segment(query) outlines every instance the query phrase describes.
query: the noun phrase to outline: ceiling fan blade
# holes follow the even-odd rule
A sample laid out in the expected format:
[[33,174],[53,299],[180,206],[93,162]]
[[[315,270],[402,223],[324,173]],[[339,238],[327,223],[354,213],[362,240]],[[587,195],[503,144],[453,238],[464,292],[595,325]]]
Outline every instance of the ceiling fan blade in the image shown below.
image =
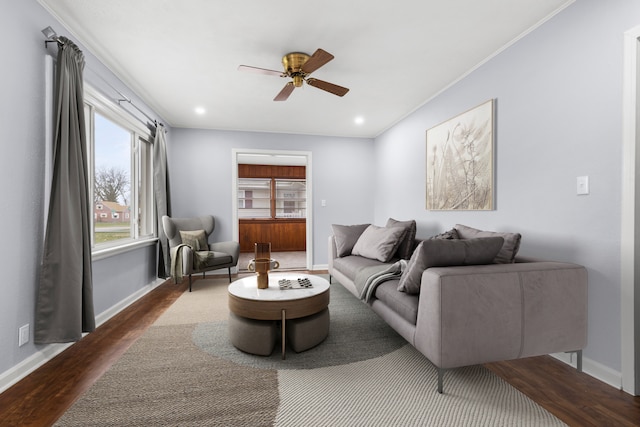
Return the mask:
[[310,78],[306,80],[308,84],[315,87],[331,93],[341,97],[345,95],[349,90],[349,89],[335,84],[313,78]]
[[311,57],[302,65],[301,69],[304,73],[309,74],[321,67],[333,59],[335,59],[333,55],[327,52],[322,49],[317,49]]
[[283,77],[286,76],[282,71],[279,71],[244,65],[240,65],[238,68],[238,71],[242,71],[249,72],[266,75],[270,75],[279,76]]
[[294,83],[292,82],[288,82],[284,87],[278,94],[274,99],[274,101],[284,101],[288,99],[288,98],[295,88]]

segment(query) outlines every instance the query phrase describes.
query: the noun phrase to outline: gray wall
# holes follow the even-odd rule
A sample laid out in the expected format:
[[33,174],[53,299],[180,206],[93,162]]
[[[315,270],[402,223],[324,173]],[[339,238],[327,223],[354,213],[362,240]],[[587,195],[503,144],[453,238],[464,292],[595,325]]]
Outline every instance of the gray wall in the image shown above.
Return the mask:
[[[331,231],[331,223],[349,224],[372,221],[373,215],[374,174],[373,143],[371,139],[246,132],[181,129],[174,129],[168,148],[169,168],[173,216],[187,216],[213,214],[217,222],[211,241],[232,240],[232,166],[232,149],[241,149],[307,151],[312,152],[312,189],[313,199],[310,204],[313,214],[313,265],[327,264],[327,238]],[[321,200],[326,200],[326,207],[321,207]]]
[[[620,304],[621,300],[620,259],[622,156],[622,64],[623,32],[640,23],[640,2],[619,0],[613,1],[581,0],[462,80],[376,139],[375,147],[378,169],[375,202],[375,218],[380,223],[390,216],[418,219],[419,235],[426,237],[461,223],[482,229],[520,232],[523,236],[521,254],[574,262],[587,266],[589,273],[589,343],[584,355],[588,358],[619,372],[621,368]],[[497,100],[496,174],[496,210],[489,212],[438,212],[425,210],[425,187],[426,129],[492,98]],[[576,176],[588,175],[590,179],[590,196],[576,196]]]
[[[37,280],[42,252],[45,182],[45,55],[57,55],[57,48],[52,45],[46,50],[41,30],[50,25],[61,35],[74,38],[34,0],[17,1],[0,0],[0,24],[5,36],[0,85],[0,128],[2,132],[0,147],[2,154],[0,170],[0,192],[3,200],[0,221],[4,229],[3,243],[0,247],[0,258],[5,272],[0,283],[2,294],[0,301],[0,376],[43,349],[33,344],[33,328]],[[154,269],[156,245],[94,262],[94,303],[97,315],[147,286],[155,279]],[[81,44],[86,60],[85,79],[113,99],[116,95],[104,81],[131,97],[137,105],[144,107],[142,102],[91,55]],[[18,328],[27,323],[31,325],[31,341],[23,347],[18,347]]]

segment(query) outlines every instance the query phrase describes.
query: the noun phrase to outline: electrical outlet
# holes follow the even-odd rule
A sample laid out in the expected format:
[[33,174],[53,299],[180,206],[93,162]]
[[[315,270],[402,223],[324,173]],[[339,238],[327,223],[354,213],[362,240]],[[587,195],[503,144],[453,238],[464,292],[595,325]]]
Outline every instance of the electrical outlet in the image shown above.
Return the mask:
[[31,325],[27,324],[19,328],[19,345],[20,347],[24,345],[29,342],[30,334],[30,326]]

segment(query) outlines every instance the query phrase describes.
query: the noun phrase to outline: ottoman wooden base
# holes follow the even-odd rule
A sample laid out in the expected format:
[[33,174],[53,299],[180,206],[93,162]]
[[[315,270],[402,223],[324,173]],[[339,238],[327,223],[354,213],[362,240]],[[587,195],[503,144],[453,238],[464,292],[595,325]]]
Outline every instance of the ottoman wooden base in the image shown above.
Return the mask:
[[301,352],[309,349],[321,343],[327,336],[329,332],[330,317],[328,308],[310,316],[295,319],[287,320],[286,325],[287,341],[290,347],[296,352]]
[[266,356],[270,355],[275,347],[276,339],[278,335],[278,329],[275,321],[263,320],[254,320],[238,316],[231,312],[229,314],[229,336],[233,345],[237,348],[245,352],[257,355]]

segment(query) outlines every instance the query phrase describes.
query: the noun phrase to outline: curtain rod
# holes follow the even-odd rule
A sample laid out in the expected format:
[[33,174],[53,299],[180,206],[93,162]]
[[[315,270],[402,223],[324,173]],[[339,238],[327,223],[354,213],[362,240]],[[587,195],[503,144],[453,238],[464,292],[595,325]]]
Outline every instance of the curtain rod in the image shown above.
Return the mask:
[[[101,76],[89,67],[88,68],[106,84],[123,98],[115,100],[122,109],[141,122],[144,122],[138,117],[123,107],[122,106],[121,102],[127,102],[143,115],[156,126],[164,126],[164,124],[155,119],[154,119],[133,103],[130,98],[127,97],[114,87]],[[48,47],[48,43],[56,42],[60,46],[65,44],[50,25],[41,31],[46,38],[45,43],[45,47]],[[165,128],[165,134],[167,131]]]
[[42,30],[42,32],[46,38],[45,43],[45,47],[48,47],[48,43],[56,42],[60,45],[64,45],[65,43],[60,38],[57,34],[52,28],[53,27],[49,26]]
[[163,124],[152,118],[141,109],[132,102],[131,100],[121,93],[116,89],[112,87],[115,91],[119,93],[123,98],[124,99],[120,99],[116,100],[118,104],[118,105],[122,106],[121,102],[126,102],[128,103],[147,118],[150,121],[156,125],[164,126]]

